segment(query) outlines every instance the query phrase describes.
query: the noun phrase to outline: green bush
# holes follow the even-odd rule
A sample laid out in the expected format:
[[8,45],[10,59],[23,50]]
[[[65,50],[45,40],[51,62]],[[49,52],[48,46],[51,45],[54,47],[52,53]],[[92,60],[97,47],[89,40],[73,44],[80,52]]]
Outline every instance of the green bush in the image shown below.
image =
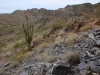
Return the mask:
[[62,23],[58,21],[59,22],[55,21],[57,22],[53,22],[52,25],[53,30],[57,29],[61,27],[62,27]]

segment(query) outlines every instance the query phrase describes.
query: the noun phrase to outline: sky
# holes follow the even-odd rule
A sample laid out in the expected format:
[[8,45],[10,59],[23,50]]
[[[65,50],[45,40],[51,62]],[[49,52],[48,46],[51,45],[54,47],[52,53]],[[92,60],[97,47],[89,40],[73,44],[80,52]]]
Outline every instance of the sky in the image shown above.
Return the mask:
[[0,13],[11,13],[16,10],[23,10],[35,8],[41,9],[40,8],[52,9],[55,10],[53,9],[63,8],[68,5],[78,4],[85,3],[90,3],[94,4],[100,2],[100,0],[75,0],[77,1],[73,0],[0,0]]

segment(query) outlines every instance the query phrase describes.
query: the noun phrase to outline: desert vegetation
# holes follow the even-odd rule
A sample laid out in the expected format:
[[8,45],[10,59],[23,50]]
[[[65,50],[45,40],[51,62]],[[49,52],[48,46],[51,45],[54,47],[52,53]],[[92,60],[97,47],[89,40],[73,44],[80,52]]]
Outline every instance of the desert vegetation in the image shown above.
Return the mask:
[[33,34],[33,26],[30,22],[29,24],[28,17],[26,16],[27,27],[26,28],[24,23],[23,26],[23,27],[25,38],[25,39],[28,45],[28,50],[31,51],[32,50],[31,45]]
[[[70,69],[75,67],[72,66],[80,65],[81,60],[80,55],[84,56],[84,58],[84,59],[88,59],[85,56],[87,54],[89,59],[97,55],[94,53],[97,53],[98,57],[99,50],[99,46],[96,45],[99,43],[97,40],[100,33],[98,31],[99,31],[97,28],[99,28],[100,24],[100,5],[99,3],[95,4],[85,3],[86,4],[73,5],[65,6],[67,7],[55,10],[48,10],[43,8],[41,9],[18,10],[17,10],[10,14],[0,14],[0,60],[0,66],[1,68],[2,66],[3,70],[0,69],[0,74],[4,74],[3,73],[4,68],[6,72],[7,74],[9,70],[9,74],[12,69],[14,70],[12,71],[18,70],[22,67],[28,65],[40,62],[47,62],[54,65],[53,63],[61,61],[62,62],[66,61],[65,62],[69,63],[71,67],[70,68]],[[97,32],[93,32],[96,30],[91,31],[92,29],[96,29],[95,28],[97,29]],[[79,60],[78,63],[74,63],[78,61],[75,60]],[[95,41],[94,39],[95,37]]]

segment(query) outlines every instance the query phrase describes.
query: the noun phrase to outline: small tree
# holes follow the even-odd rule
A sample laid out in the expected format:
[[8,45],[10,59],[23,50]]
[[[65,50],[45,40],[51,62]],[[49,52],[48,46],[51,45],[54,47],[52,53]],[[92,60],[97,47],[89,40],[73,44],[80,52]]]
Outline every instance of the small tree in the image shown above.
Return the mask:
[[31,51],[32,49],[31,45],[33,34],[33,26],[30,22],[29,24],[28,17],[26,15],[26,24],[23,24],[23,28],[25,37],[26,42],[28,46],[28,50]]

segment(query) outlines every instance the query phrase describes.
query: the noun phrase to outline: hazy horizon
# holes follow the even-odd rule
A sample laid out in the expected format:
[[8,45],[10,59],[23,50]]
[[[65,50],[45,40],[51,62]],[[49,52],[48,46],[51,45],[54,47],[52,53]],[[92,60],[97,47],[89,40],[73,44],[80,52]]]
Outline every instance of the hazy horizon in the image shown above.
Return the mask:
[[36,0],[38,1],[32,0],[19,0],[13,1],[15,0],[11,0],[5,1],[7,0],[1,0],[3,1],[0,0],[0,4],[1,2],[0,7],[0,13],[11,13],[16,10],[25,10],[35,8],[39,8],[37,9],[44,8],[54,10],[54,9],[63,8],[68,5],[79,4],[85,3],[89,3],[94,4],[100,2],[99,0],[80,0],[82,1],[78,0],[77,1],[69,0],[71,1],[61,0],[49,0],[51,1],[43,0]]

